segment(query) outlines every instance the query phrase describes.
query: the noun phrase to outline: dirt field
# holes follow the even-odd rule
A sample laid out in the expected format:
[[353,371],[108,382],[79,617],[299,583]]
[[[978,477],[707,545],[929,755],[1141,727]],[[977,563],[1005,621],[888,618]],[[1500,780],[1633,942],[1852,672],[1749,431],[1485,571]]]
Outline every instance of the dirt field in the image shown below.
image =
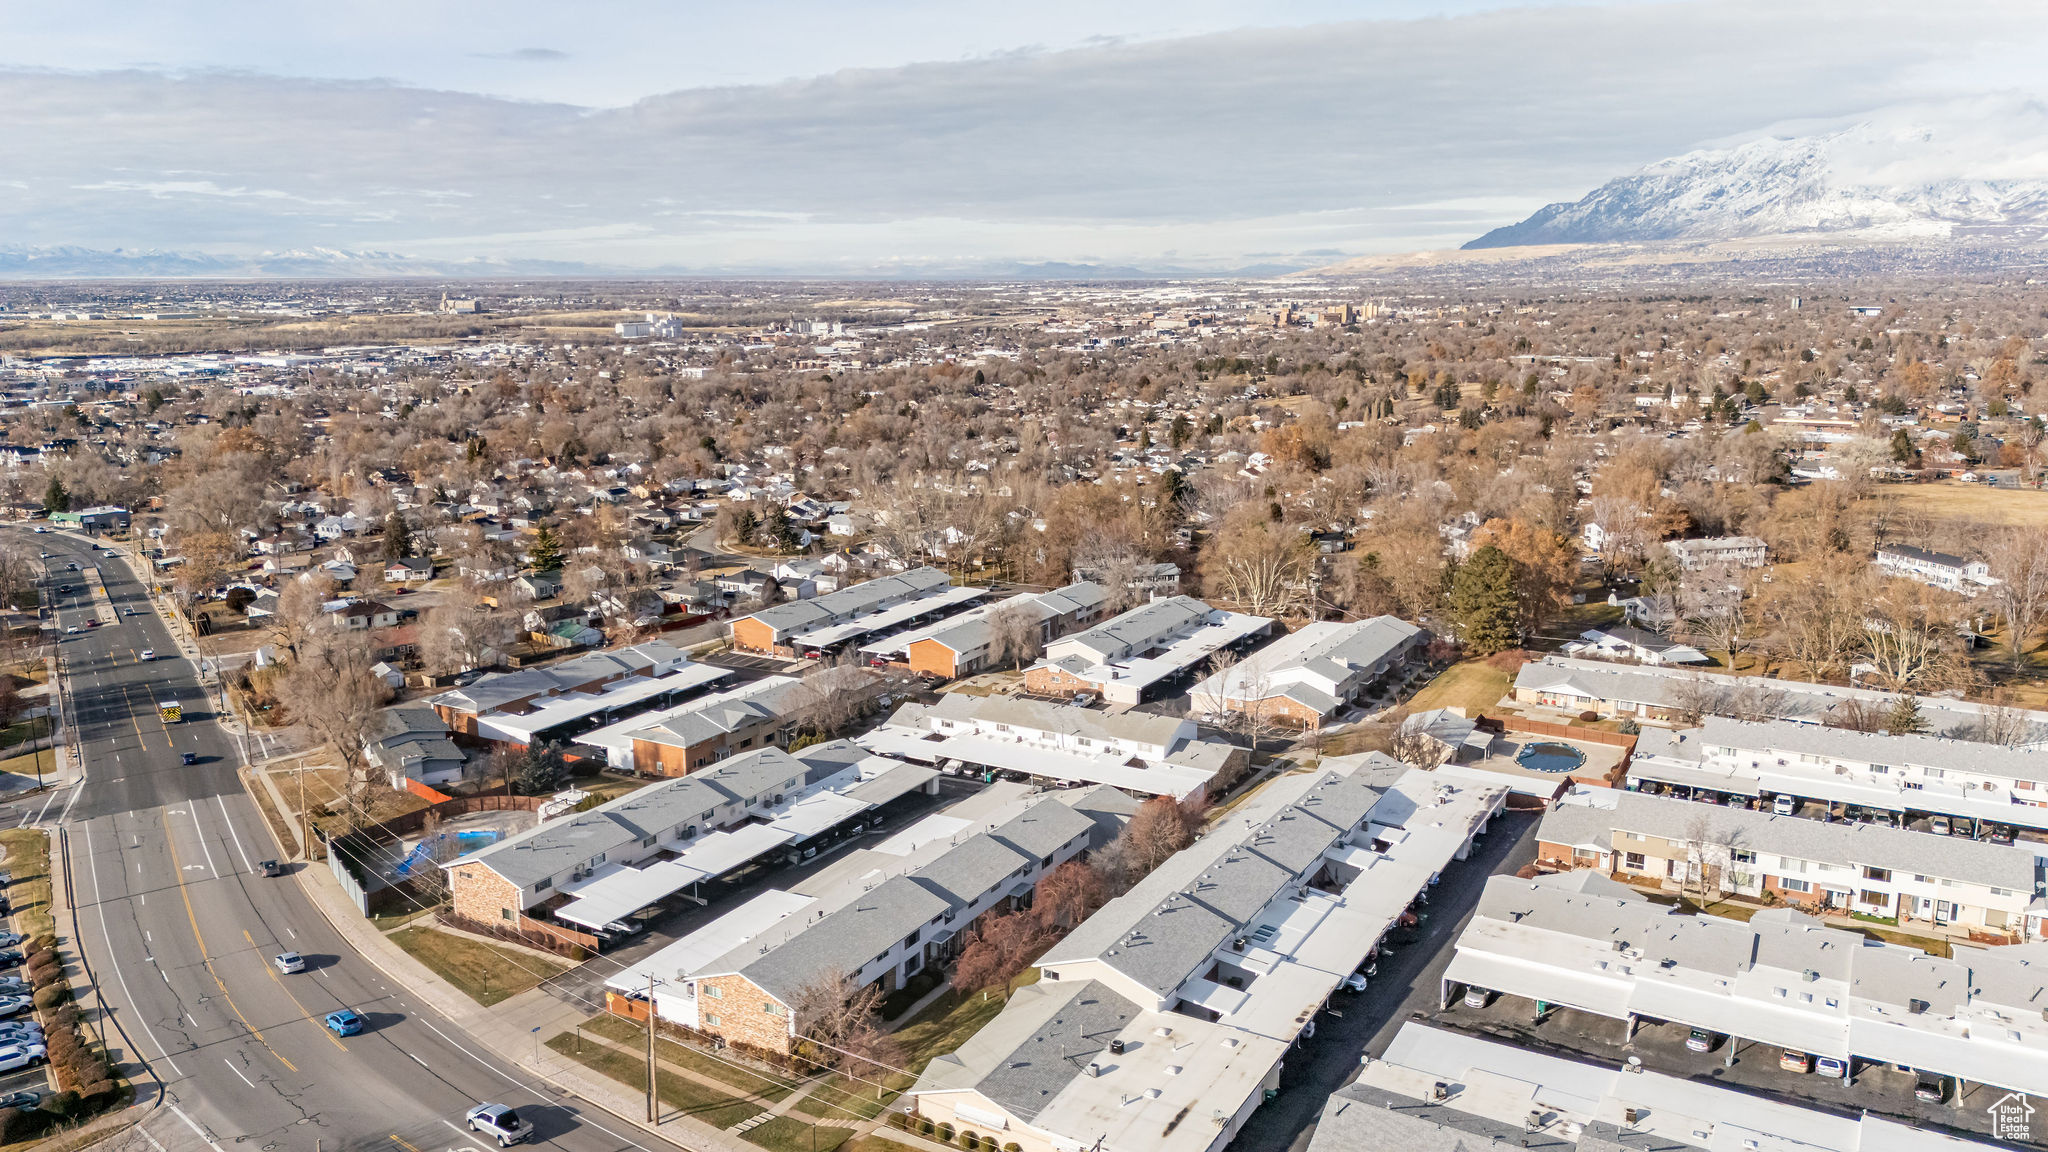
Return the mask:
[[1896,486],[1883,489],[1882,495],[1898,498],[1901,512],[1926,516],[1933,519],[2016,526],[2048,527],[2048,491],[2004,488],[1950,481]]

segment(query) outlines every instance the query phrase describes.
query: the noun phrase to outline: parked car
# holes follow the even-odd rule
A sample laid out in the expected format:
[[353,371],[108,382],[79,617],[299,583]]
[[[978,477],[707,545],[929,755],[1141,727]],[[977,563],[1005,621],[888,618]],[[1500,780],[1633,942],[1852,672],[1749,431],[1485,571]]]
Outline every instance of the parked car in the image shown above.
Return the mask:
[[304,972],[307,966],[302,956],[295,952],[286,952],[273,957],[272,964],[283,974],[294,974]]
[[21,951],[13,949],[0,950],[0,969],[19,967],[25,960],[25,955]]
[[0,1109],[10,1108],[26,1111],[35,1109],[40,1105],[41,1094],[34,1091],[19,1091],[0,1096]]
[[1929,827],[1930,832],[1937,835],[1947,835],[1950,831],[1950,822],[1946,816],[1936,815],[1930,818]]
[[32,1008],[32,999],[27,995],[0,995],[0,1020],[15,1016]]
[[1839,1079],[1846,1076],[1848,1069],[1844,1060],[1827,1056],[1819,1056],[1816,1061],[1815,1072],[1820,1075]]
[[351,1009],[341,1009],[327,1014],[324,1018],[325,1026],[339,1036],[351,1036],[362,1032],[366,1024],[365,1017]]
[[35,1064],[46,1058],[46,1050],[42,1042],[11,1044],[0,1048],[0,1073],[15,1071]]
[[1811,1054],[1784,1049],[1779,1058],[1779,1067],[1786,1071],[1803,1074],[1812,1073],[1814,1065],[1814,1058]]
[[468,1128],[495,1138],[501,1148],[527,1140],[535,1130],[533,1124],[519,1115],[511,1108],[501,1104],[483,1103],[472,1108],[464,1115]]
[[1342,987],[1349,991],[1362,993],[1368,989],[1368,979],[1363,973],[1355,972],[1348,975],[1342,983]]
[[1925,1071],[1919,1071],[1916,1075],[1914,1094],[1917,1100],[1939,1103],[1944,1102],[1949,1096],[1949,1077]]
[[0,948],[14,948],[25,942],[27,938],[22,933],[10,931],[0,931]]
[[1698,1028],[1692,1028],[1689,1033],[1685,1042],[1686,1048],[1691,1051],[1702,1053],[1710,1052],[1717,1046],[1722,1039],[1720,1034]]
[[1465,1007],[1477,1009],[1486,1008],[1491,1002],[1492,994],[1488,989],[1468,985],[1463,995],[1462,1003]]
[[1795,815],[1798,807],[1798,801],[1789,795],[1779,794],[1772,799],[1772,811],[1779,815]]
[[1071,699],[1073,705],[1079,707],[1090,707],[1096,702],[1096,696],[1090,692],[1082,692],[1074,695]]
[[65,635],[75,635],[80,633],[81,629],[77,626],[74,625],[65,627]]

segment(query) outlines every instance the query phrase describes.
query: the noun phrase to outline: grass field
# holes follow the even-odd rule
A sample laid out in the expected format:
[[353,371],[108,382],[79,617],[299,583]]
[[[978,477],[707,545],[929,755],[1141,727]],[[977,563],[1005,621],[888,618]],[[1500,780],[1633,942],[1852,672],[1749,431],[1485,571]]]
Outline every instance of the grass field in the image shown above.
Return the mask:
[[[993,991],[964,996],[956,990],[949,990],[894,1034],[906,1053],[903,1066],[913,1072],[921,1072],[925,1064],[935,1056],[953,1051],[1001,1011],[1005,1001],[1002,995]],[[1038,968],[1027,969],[1011,981],[1011,991],[1038,982]]]
[[769,1120],[743,1133],[744,1139],[775,1152],[830,1152],[841,1145],[853,1134],[851,1129],[837,1126],[820,1126],[809,1124],[787,1114]]
[[25,776],[34,776],[54,772],[56,768],[55,753],[48,748],[34,753],[0,760],[0,772],[7,772]]
[[55,932],[50,875],[50,842],[47,833],[32,829],[0,830],[0,847],[5,849],[4,861],[0,864],[13,878],[7,893],[12,904],[15,929],[30,938]]
[[[659,1099],[667,1109],[685,1114],[718,1128],[730,1127],[762,1111],[760,1107],[717,1092],[696,1082],[670,1074],[659,1079]],[[644,1062],[614,1050],[586,1043],[578,1054],[574,1035],[564,1032],[546,1042],[549,1048],[615,1080],[634,1092],[644,1094],[646,1087],[646,1067]]]
[[1881,496],[1897,498],[1901,512],[1936,519],[2003,525],[2048,528],[2048,491],[2002,488],[1956,481],[1940,481],[1935,483],[1890,486],[1881,490]]
[[[785,1082],[754,1073],[735,1064],[667,1039],[657,1039],[657,1053],[663,1061],[723,1081],[741,1092],[768,1102],[779,1101],[789,1094],[791,1088]],[[644,1052],[645,1030],[641,1025],[623,1018],[607,1014],[601,1014],[581,1026],[581,1032],[602,1037],[623,1045],[637,1046]]]
[[404,928],[388,937],[430,969],[486,1007],[537,986],[543,980],[566,970],[567,965],[423,926]]
[[1448,668],[1420,690],[1407,705],[1410,712],[1419,712],[1442,707],[1463,707],[1467,716],[1474,716],[1496,705],[1512,686],[1512,675],[1481,659],[1464,661]]

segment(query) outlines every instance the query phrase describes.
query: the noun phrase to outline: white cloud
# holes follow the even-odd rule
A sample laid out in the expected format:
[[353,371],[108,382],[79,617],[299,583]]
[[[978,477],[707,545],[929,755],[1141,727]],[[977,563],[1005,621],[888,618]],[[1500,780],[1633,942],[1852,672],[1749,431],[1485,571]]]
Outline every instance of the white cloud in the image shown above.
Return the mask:
[[1644,163],[1795,118],[1838,118],[1898,103],[1998,88],[2047,93],[2048,30],[2028,0],[1978,0],[1937,10],[1902,0],[1797,4],[1730,2],[1494,11],[1454,18],[1277,28],[841,72],[759,86],[692,88],[609,109],[514,100],[394,84],[218,73],[0,71],[0,133],[29,188],[0,202],[0,234],[20,243],[238,250],[306,245],[582,261],[641,267],[837,269],[976,259],[1239,262],[1254,253],[1386,251],[1452,245]]

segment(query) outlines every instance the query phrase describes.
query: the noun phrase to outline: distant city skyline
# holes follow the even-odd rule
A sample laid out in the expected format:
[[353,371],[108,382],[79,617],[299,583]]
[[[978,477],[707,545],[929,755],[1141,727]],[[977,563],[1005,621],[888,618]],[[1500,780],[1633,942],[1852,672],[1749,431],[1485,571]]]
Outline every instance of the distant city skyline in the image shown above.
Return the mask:
[[1508,5],[1473,0],[1086,5],[1066,1],[1030,6],[785,4],[773,13],[722,7],[361,4],[312,12],[233,4],[0,6],[11,33],[0,49],[0,132],[11,144],[0,182],[0,248],[66,246],[234,253],[320,248],[450,259],[548,260],[627,270],[871,272],[1010,261],[1220,269],[1318,264],[1362,254],[1451,247],[1666,156],[1800,122],[1836,122],[1904,104],[1996,93],[2021,100],[2048,95],[2048,22],[2019,0],[1952,5],[1740,2]]

